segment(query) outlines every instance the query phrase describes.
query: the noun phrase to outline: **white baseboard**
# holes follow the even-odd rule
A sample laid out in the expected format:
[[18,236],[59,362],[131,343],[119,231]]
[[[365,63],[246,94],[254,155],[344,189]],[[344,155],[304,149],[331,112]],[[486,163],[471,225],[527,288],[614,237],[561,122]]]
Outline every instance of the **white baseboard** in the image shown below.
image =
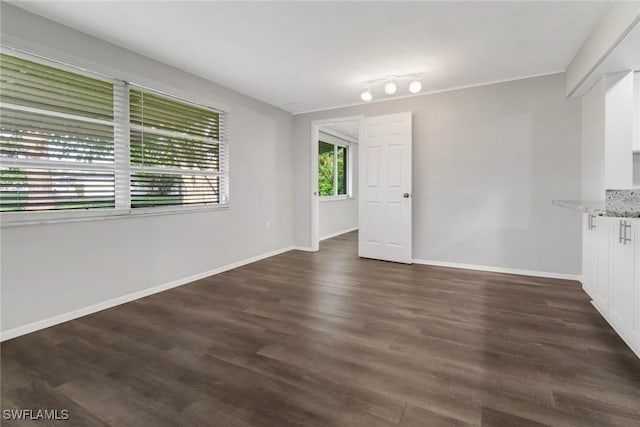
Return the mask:
[[630,331],[631,337],[628,332],[616,326],[615,322],[612,322],[611,318],[605,311],[600,309],[596,303],[593,300],[591,303],[599,313],[610,325],[622,339],[629,348],[634,352],[636,356],[640,359],[640,342],[638,343],[632,338],[634,332]]
[[110,308],[189,283],[230,270],[267,258],[292,250],[293,246],[283,248],[259,255],[207,271],[135,292],[65,313],[0,332],[0,342],[43,329],[78,318]]
[[322,235],[319,239],[319,241],[321,241],[335,237],[344,234],[354,231],[358,230],[358,227],[354,227],[349,229],[340,231],[323,236]]
[[579,275],[526,270],[498,267],[467,264],[461,263],[438,261],[431,260],[413,259],[413,263],[434,266],[455,268],[491,272],[510,274],[536,277],[540,277],[557,279],[581,281],[582,277]]
[[315,252],[311,247],[299,246],[292,246],[291,248],[292,250],[296,250],[310,252]]

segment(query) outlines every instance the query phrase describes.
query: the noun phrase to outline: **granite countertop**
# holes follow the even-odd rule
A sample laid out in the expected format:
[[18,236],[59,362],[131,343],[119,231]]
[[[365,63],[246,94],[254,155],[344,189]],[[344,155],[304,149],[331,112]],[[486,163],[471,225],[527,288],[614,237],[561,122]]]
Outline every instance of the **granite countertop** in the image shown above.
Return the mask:
[[557,206],[591,214],[596,216],[623,217],[640,218],[640,205],[630,203],[629,205],[620,204],[615,207],[608,207],[606,201],[581,201],[559,200],[554,200],[552,203]]
[[554,200],[552,204],[562,207],[567,208],[597,216],[640,218],[640,190],[619,190],[611,189],[606,191],[605,196],[605,200],[599,201],[582,201],[560,200]]

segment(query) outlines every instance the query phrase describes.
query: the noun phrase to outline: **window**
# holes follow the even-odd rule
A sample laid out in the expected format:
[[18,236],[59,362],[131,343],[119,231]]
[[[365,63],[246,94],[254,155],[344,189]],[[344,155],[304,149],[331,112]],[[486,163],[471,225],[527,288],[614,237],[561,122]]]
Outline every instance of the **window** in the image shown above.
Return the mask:
[[2,211],[20,211],[102,208],[115,208],[114,137],[114,99],[112,83],[74,73],[3,54],[0,58],[0,153],[2,164],[0,175],[0,206]]
[[130,89],[130,147],[131,169],[131,208],[155,206],[220,203],[221,182],[224,178],[225,162],[221,161],[226,150],[220,139],[220,113],[181,102],[165,97],[135,89]]
[[28,220],[47,213],[29,211],[59,211],[54,218],[64,218],[60,212],[83,211],[122,214],[137,208],[157,209],[162,206],[177,209],[185,205],[226,205],[228,198],[228,160],[225,133],[225,112],[201,106],[144,88],[58,64],[51,64],[2,53],[0,59],[0,209],[4,220],[10,218]]
[[323,197],[340,196],[348,196],[348,146],[335,143],[331,143],[323,141],[319,141],[318,187],[319,195]]

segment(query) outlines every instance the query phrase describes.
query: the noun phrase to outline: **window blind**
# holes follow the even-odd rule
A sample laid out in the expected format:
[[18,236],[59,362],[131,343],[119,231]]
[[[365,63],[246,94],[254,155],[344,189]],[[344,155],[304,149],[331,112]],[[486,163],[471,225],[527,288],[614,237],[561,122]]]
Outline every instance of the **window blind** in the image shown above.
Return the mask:
[[[227,113],[84,70],[19,53],[10,55],[0,51],[0,210],[3,221],[29,221],[33,218],[61,218],[82,216],[86,214],[19,213],[25,211],[110,210],[109,214],[128,213],[134,208],[207,204],[227,205],[228,199],[228,149],[225,134]],[[103,215],[95,212],[85,215]]]
[[68,71],[6,54],[0,54],[0,211],[16,211],[108,208],[115,208],[115,166],[114,111],[123,101],[123,91],[114,83],[87,75]]
[[228,168],[225,132],[225,112],[195,105],[184,101],[137,87],[131,87],[129,91],[130,131],[131,208],[158,206],[185,205],[214,203],[223,204],[227,202]]

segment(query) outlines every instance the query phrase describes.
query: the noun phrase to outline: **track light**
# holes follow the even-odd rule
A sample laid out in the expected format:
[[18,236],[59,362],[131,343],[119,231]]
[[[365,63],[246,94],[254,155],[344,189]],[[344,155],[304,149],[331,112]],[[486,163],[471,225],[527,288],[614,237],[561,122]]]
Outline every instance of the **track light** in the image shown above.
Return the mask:
[[[409,92],[413,94],[417,94],[421,92],[423,88],[422,81],[422,74],[406,74],[404,75],[393,75],[383,78],[363,82],[362,86],[364,89],[360,96],[363,101],[367,102],[372,101],[374,91],[382,86],[382,88],[387,95],[393,95],[397,93],[398,89],[397,81],[410,81],[408,88]],[[405,85],[403,82],[402,86],[404,89]]]
[[422,85],[421,81],[416,79],[417,80],[412,81],[409,86],[409,91],[414,94],[415,94],[419,93],[422,89]]
[[366,90],[361,93],[361,99],[366,102],[368,102],[372,100],[372,96],[371,91],[369,87],[367,87]]
[[386,94],[391,95],[395,94],[397,90],[397,86],[393,80],[387,82],[384,87],[384,90]]

